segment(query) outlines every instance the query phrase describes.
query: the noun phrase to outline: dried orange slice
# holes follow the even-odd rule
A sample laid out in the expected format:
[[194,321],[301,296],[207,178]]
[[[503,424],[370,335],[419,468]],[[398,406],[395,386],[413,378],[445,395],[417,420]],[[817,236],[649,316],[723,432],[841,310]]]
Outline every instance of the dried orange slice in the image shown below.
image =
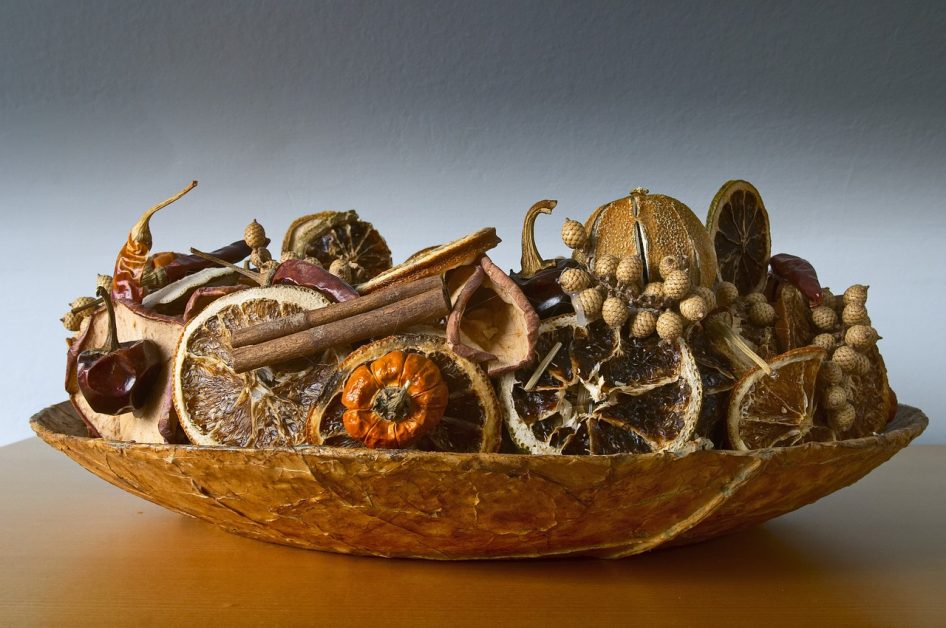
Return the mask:
[[735,449],[746,450],[795,445],[807,440],[814,425],[817,375],[826,353],[818,347],[805,347],[786,352],[769,361],[771,375],[756,367],[745,373],[732,390],[727,418],[727,426],[730,443]]
[[230,340],[233,330],[327,305],[330,301],[316,292],[303,287],[281,285],[243,290],[217,299],[186,324],[177,348],[174,364],[174,404],[184,431],[193,444],[256,447],[292,446],[303,442],[306,413],[338,362],[339,356],[333,351],[272,367],[266,367],[239,374],[232,369],[232,348]]
[[412,255],[404,262],[357,286],[359,293],[366,294],[387,286],[400,284],[443,273],[463,265],[477,261],[485,252],[501,242],[494,227],[485,228],[451,242],[423,249]]
[[366,442],[356,437],[361,431],[346,426],[346,402],[344,398],[352,377],[362,372],[363,367],[370,368],[391,353],[416,354],[432,362],[447,390],[446,407],[435,424],[409,444],[410,448],[427,451],[462,452],[492,452],[498,449],[501,441],[502,413],[499,403],[487,376],[476,364],[452,352],[443,338],[424,334],[406,334],[388,337],[361,347],[354,351],[340,364],[317,401],[310,410],[306,423],[307,441],[314,444],[345,447],[364,447]]
[[[662,342],[654,338],[642,341],[630,338],[622,339],[620,352],[615,345],[613,332],[599,320],[587,328],[578,324],[575,316],[568,315],[547,320],[541,327],[537,347],[539,361],[502,376],[498,384],[500,398],[505,407],[508,433],[518,447],[533,454],[594,454],[639,453],[679,450],[692,440],[700,413],[703,386],[696,362],[685,341]],[[552,354],[546,368],[542,368],[543,358]]]
[[771,238],[769,218],[760,194],[751,183],[741,180],[732,180],[724,184],[716,194],[710,206],[707,221],[707,228],[715,250],[720,279],[736,284],[740,294],[761,291],[765,286],[771,249]]
[[391,268],[392,262],[390,249],[382,236],[371,224],[360,219],[354,209],[345,212],[327,211],[300,217],[291,224],[284,238],[282,251],[293,253],[300,257],[315,257],[327,270],[335,260],[346,261],[351,269],[353,282],[361,283]]

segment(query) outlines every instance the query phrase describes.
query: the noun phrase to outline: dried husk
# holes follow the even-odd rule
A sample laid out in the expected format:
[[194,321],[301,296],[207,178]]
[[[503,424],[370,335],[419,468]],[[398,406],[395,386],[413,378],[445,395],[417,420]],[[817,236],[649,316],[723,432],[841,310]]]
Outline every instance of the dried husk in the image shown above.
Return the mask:
[[452,300],[453,309],[447,321],[446,336],[451,349],[459,355],[483,364],[491,377],[519,368],[533,358],[540,320],[525,295],[515,282],[486,256],[482,256],[478,265],[470,273],[460,272],[450,280],[462,279],[452,291],[457,296]]
[[108,317],[104,308],[99,308],[92,316],[87,328],[72,344],[67,354],[67,363],[65,387],[77,412],[96,433],[105,438],[146,443],[174,442],[177,430],[177,417],[171,401],[171,370],[170,366],[183,325],[181,319],[158,314],[138,304],[125,300],[115,300],[114,307],[119,341],[124,342],[146,339],[153,341],[159,348],[164,362],[159,376],[144,406],[136,412],[117,415],[108,415],[95,412],[88,404],[79,389],[76,377],[76,357],[83,351],[103,347],[108,333]]
[[260,450],[186,445],[149,445],[90,438],[75,411],[66,402],[39,412],[30,422],[38,436],[96,475],[129,492],[170,509],[202,519],[242,536],[296,547],[362,555],[456,559],[587,555],[614,558],[641,553],[662,546],[690,543],[744,529],[803,506],[857,480],[900,450],[923,431],[929,421],[920,410],[903,405],[883,434],[851,440],[745,452],[720,451],[606,456],[536,456],[493,454],[452,454],[311,447]]

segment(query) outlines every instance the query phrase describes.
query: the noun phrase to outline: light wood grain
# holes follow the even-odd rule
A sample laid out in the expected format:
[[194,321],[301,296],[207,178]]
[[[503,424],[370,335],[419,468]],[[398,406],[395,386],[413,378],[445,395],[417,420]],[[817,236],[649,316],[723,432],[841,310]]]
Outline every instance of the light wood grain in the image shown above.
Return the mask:
[[743,533],[699,544],[615,561],[593,559],[449,563],[352,557],[289,548],[236,537],[202,522],[173,514],[106,484],[35,438],[0,449],[0,625],[270,625],[498,626],[711,625],[813,625],[946,626],[946,604],[942,597],[946,560],[946,446],[911,446],[861,481],[810,506]]

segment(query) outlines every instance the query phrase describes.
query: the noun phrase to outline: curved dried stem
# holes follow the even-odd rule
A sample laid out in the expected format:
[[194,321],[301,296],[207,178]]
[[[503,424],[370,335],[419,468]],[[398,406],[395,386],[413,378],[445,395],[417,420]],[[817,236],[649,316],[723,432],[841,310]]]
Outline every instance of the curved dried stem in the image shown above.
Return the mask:
[[136,243],[145,244],[150,247],[152,242],[152,238],[150,230],[150,219],[158,211],[176,201],[182,197],[198,185],[196,179],[178,193],[147,210],[142,215],[132,228],[130,232],[131,237]]
[[543,200],[534,204],[526,213],[524,220],[521,239],[521,276],[528,278],[533,276],[541,270],[555,265],[554,261],[543,259],[538,251],[534,236],[534,224],[539,214],[550,214],[557,204],[556,200]]

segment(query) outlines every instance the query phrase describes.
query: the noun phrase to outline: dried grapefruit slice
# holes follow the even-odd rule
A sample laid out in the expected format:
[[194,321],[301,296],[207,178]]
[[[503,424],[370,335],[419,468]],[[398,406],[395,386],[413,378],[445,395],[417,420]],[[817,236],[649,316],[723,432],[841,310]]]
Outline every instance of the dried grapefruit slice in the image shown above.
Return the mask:
[[[623,354],[616,350],[613,334],[601,320],[585,327],[578,324],[575,316],[567,315],[548,320],[541,326],[537,347],[539,361],[502,376],[499,382],[499,395],[505,407],[508,433],[518,447],[533,454],[594,454],[639,453],[679,450],[692,440],[699,417],[702,397],[702,383],[695,359],[685,341],[662,342],[654,338],[642,341],[630,338],[622,339]],[[553,354],[547,368],[541,369],[541,357]],[[528,386],[538,369],[541,373],[533,386]]]
[[317,401],[310,410],[306,423],[307,440],[314,444],[345,447],[363,447],[366,443],[352,434],[353,430],[345,425],[347,409],[343,397],[350,378],[364,372],[363,367],[370,369],[386,356],[399,352],[406,355],[417,354],[434,364],[447,391],[447,404],[435,425],[409,444],[410,448],[428,451],[469,452],[492,452],[498,450],[501,440],[502,410],[487,376],[476,364],[452,352],[443,337],[421,334],[405,334],[388,337],[358,348],[340,364]]
[[741,180],[732,180],[724,184],[716,194],[710,206],[707,221],[707,228],[715,250],[720,279],[736,284],[740,294],[761,291],[765,285],[771,249],[771,238],[769,218],[759,193],[751,183]]
[[826,353],[818,347],[805,347],[782,353],[768,362],[773,374],[769,375],[757,367],[746,372],[732,390],[727,418],[728,435],[731,445],[737,450],[745,450],[794,445],[805,441],[818,434],[820,430],[810,436],[814,425],[817,375]]
[[341,260],[348,263],[352,273],[352,281],[359,284],[391,268],[392,262],[390,249],[382,236],[371,224],[360,219],[354,209],[345,212],[329,211],[303,216],[292,223],[286,233],[282,247],[282,252],[291,252],[300,257],[315,257],[327,270],[335,260]]
[[199,445],[226,445],[242,447],[261,447],[290,446],[302,443],[306,411],[321,391],[326,380],[338,361],[338,355],[333,351],[273,367],[265,367],[239,375],[232,368],[231,334],[233,330],[327,305],[329,301],[317,292],[297,286],[274,286],[243,290],[217,299],[186,324],[177,348],[174,364],[174,403],[182,427],[191,441]]

